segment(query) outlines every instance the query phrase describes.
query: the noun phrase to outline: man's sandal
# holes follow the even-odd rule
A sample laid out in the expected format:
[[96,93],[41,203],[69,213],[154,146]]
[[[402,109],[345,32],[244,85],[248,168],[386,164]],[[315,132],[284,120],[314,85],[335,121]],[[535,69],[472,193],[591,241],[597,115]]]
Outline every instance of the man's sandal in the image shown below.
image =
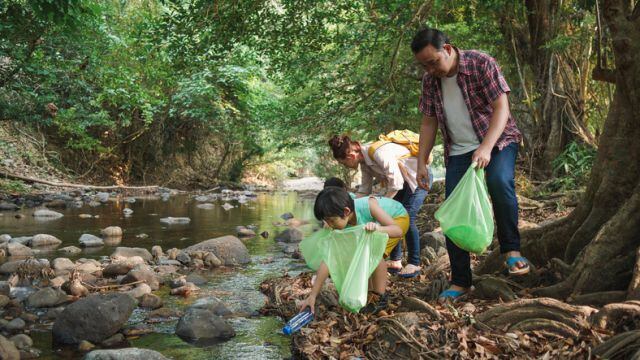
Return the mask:
[[[509,257],[505,262],[507,266],[510,275],[524,275],[530,272],[530,268],[529,261],[523,257]],[[520,267],[516,264],[519,262],[526,264],[522,267]]]

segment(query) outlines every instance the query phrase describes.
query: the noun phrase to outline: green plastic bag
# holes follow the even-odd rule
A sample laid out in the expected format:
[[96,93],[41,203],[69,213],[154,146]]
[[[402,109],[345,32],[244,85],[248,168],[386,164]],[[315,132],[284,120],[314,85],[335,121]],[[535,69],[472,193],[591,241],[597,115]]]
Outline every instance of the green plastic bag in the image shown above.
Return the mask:
[[494,229],[492,206],[489,198],[484,175],[484,169],[475,169],[475,163],[471,165],[451,194],[436,212],[435,217],[440,223],[444,234],[455,244],[462,249],[472,253],[482,254],[492,242]]
[[364,229],[364,224],[340,230],[334,230],[322,229],[301,242],[300,249],[302,254],[310,268],[317,269],[322,261],[327,265],[331,278],[335,285],[339,296],[339,303],[346,309],[352,312],[357,312],[367,304],[368,280],[382,259],[389,235],[379,232],[369,232]]

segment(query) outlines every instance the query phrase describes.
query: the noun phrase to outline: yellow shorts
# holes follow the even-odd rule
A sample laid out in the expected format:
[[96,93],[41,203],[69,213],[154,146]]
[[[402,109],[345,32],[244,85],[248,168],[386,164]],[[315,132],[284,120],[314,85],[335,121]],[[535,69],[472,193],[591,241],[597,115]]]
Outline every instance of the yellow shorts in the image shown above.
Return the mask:
[[408,215],[403,215],[392,219],[402,230],[403,235],[401,237],[391,238],[388,239],[384,254],[385,258],[389,256],[394,247],[403,239],[408,231],[410,224],[410,219]]

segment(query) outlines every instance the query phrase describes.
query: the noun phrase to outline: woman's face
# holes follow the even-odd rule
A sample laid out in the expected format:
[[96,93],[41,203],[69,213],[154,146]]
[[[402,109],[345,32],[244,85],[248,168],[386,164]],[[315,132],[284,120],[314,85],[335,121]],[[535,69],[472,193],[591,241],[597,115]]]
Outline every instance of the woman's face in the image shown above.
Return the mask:
[[337,159],[338,162],[344,166],[353,169],[357,169],[360,162],[360,154],[359,150],[354,149],[353,145],[347,153],[345,158],[341,159]]

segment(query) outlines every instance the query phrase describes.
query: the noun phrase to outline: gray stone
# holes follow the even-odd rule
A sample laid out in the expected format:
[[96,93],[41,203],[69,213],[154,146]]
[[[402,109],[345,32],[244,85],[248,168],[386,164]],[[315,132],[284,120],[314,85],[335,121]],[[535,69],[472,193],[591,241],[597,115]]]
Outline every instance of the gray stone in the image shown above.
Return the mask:
[[428,232],[421,235],[420,242],[421,249],[427,247],[431,247],[435,251],[442,247],[446,247],[445,237],[441,231],[434,232]]
[[78,272],[90,274],[98,271],[101,270],[101,267],[92,262],[85,262],[76,266],[76,269]]
[[68,301],[68,297],[66,293],[58,288],[54,288],[48,287],[39,290],[31,294],[27,299],[27,306],[29,307],[36,308],[55,307],[64,303]]
[[10,298],[6,295],[2,295],[4,294],[0,295],[0,308],[4,308],[10,301]]
[[125,339],[124,335],[120,333],[116,333],[116,334],[105,340],[101,343],[102,346],[107,347],[114,347],[116,346],[124,343]]
[[19,205],[18,207],[16,204],[5,202],[0,202],[0,211],[14,211],[19,209]]
[[186,224],[190,223],[191,219],[187,217],[168,217],[164,218],[161,218],[159,222],[170,225],[177,224]]
[[9,243],[17,243],[28,246],[31,241],[34,238],[31,236],[22,236],[20,237],[16,237],[9,240]]
[[145,294],[140,298],[139,302],[139,306],[144,308],[157,309],[162,307],[163,305],[163,301],[159,296],[152,294]]
[[55,271],[57,275],[65,274],[68,273],[75,268],[75,265],[70,259],[66,258],[57,258],[52,261],[52,266]]
[[158,245],[154,245],[151,249],[151,253],[153,258],[157,260],[158,259],[164,255],[162,250],[161,246]]
[[26,327],[26,324],[24,320],[20,318],[15,318],[5,325],[5,329],[9,332],[13,333],[21,331]]
[[101,230],[101,235],[107,237],[121,237],[123,234],[123,229],[118,226],[110,226]]
[[176,260],[178,261],[182,264],[184,265],[188,265],[191,261],[191,259],[189,255],[186,252],[182,251],[177,255]]
[[132,270],[121,280],[121,284],[127,284],[135,282],[142,281],[148,285],[149,285],[152,290],[158,290],[160,284],[158,278],[153,271],[141,269]]
[[210,210],[208,209],[212,209],[216,206],[214,204],[210,203],[204,203],[196,205],[197,208],[201,209]]
[[54,307],[56,308],[51,308],[47,310],[46,314],[44,315],[44,319],[49,320],[54,320],[64,311],[64,307]]
[[109,198],[109,193],[103,192],[98,192],[96,195],[97,200],[102,203],[104,203],[108,202]]
[[25,257],[34,255],[33,254],[33,250],[30,248],[26,246],[19,243],[8,243],[7,246],[7,252],[9,256],[25,256]]
[[8,234],[3,234],[1,235],[0,236],[0,243],[2,243],[10,241],[13,238]]
[[63,214],[62,214],[58,212],[46,209],[37,209],[33,214],[34,217],[39,218],[52,218],[54,219],[63,217]]
[[190,274],[185,278],[186,282],[190,282],[198,286],[206,284],[208,281],[207,279],[197,274]]
[[288,212],[283,214],[280,217],[284,220],[288,220],[295,217],[294,216],[292,213]]
[[12,343],[13,342],[17,349],[24,350],[31,348],[33,345],[33,340],[28,336],[24,334],[19,334],[14,336],[9,339]]
[[[9,283],[6,281],[0,281],[0,295],[4,295],[9,296],[11,287]],[[0,271],[1,274],[3,272],[1,271]]]
[[481,299],[496,300],[501,299],[504,301],[508,301],[515,300],[517,297],[509,285],[504,281],[498,278],[493,277],[489,277],[485,278],[479,278],[474,285],[475,289],[473,295]]
[[169,360],[160,353],[149,349],[129,348],[122,348],[124,349],[104,350],[94,350],[88,353],[84,358],[84,360]]
[[88,234],[83,234],[80,238],[79,240],[80,246],[87,247],[99,247],[104,245],[104,240],[94,235]]
[[202,298],[196,300],[189,308],[202,309],[211,311],[214,315],[221,316],[227,316],[232,314],[232,313],[221,300],[213,296]]
[[118,332],[127,321],[136,305],[136,301],[128,295],[115,293],[107,294],[94,294],[79,300],[66,307],[64,311],[57,318],[53,326],[52,333],[54,342],[61,344],[76,344],[83,340],[87,340],[93,343],[99,343],[103,341]]
[[296,228],[290,228],[286,229],[275,238],[276,241],[283,242],[291,243],[295,242],[299,242],[303,239],[304,235],[302,231]]
[[127,291],[126,293],[134,298],[139,299],[143,297],[145,295],[151,294],[152,290],[151,290],[150,286],[145,283],[141,283],[136,285],[136,287],[131,290]]
[[113,258],[123,257],[127,258],[135,256],[139,256],[143,259],[148,262],[152,260],[152,256],[150,252],[143,248],[121,247],[117,247],[113,254],[110,256]]
[[243,226],[241,226],[236,228],[237,236],[241,238],[246,237],[255,237],[256,235],[255,231],[252,230]]
[[62,242],[62,241],[56,237],[48,234],[38,234],[33,237],[30,243],[32,247],[55,246],[59,246]]
[[210,310],[197,308],[189,308],[177,323],[175,333],[184,341],[198,345],[210,345],[227,340],[235,336],[235,332],[231,326],[222,318],[212,313]]
[[0,359],[7,360],[20,360],[20,354],[14,343],[5,338],[4,336],[0,335]]
[[114,263],[108,265],[104,268],[102,273],[104,277],[111,277],[111,278],[127,274],[133,267],[127,262],[122,261]]
[[67,204],[65,200],[61,199],[55,199],[45,204],[45,207],[50,208],[56,208],[65,209],[67,206]]
[[58,249],[58,251],[70,254],[76,254],[81,252],[83,251],[79,248],[75,246],[69,246],[65,247]]
[[237,237],[229,235],[204,241],[184,249],[188,253],[195,251],[210,251],[226,265],[229,266],[242,264],[246,264],[250,262],[250,257],[246,246]]

